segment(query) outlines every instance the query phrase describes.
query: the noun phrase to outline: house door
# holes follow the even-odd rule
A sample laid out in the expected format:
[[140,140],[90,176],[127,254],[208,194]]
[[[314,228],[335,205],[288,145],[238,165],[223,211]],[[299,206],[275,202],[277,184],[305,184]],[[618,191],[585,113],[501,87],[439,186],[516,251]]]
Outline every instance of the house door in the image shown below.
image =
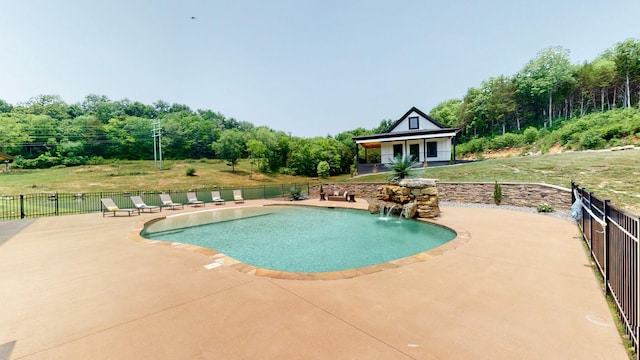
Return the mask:
[[394,158],[400,156],[401,158],[404,154],[403,153],[403,145],[401,144],[394,144],[393,147],[393,154]]
[[417,161],[419,161],[419,144],[410,144],[409,147],[409,152],[412,158],[412,160]]

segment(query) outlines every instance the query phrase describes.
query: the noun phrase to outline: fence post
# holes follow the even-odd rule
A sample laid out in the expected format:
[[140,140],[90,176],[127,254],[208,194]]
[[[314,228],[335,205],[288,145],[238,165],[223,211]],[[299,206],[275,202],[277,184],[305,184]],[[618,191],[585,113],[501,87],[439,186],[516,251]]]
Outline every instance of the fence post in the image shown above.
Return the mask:
[[636,237],[638,238],[638,242],[636,244],[636,290],[636,338],[635,350],[636,354],[636,359],[640,360],[640,344],[638,344],[640,335],[640,262],[639,264],[640,258],[640,216],[637,222],[637,226]]
[[571,205],[572,203],[572,206],[576,199],[575,196],[575,185],[574,181],[571,181]]
[[593,203],[592,205],[593,192],[589,192],[589,212],[590,210],[589,218],[590,218],[589,222],[590,226],[589,233],[590,242],[592,253],[593,251],[593,241],[594,225],[593,214]]
[[610,200],[604,200],[603,205],[603,214],[605,225],[603,228],[603,239],[604,263],[603,267],[604,267],[605,296],[609,294],[609,288],[608,284],[610,280],[609,253],[610,253],[609,248],[610,245],[608,240],[609,238],[608,234],[610,229],[609,222],[610,204]]
[[58,216],[59,214],[59,195],[57,191],[55,194],[55,208],[54,213],[55,211],[55,216]]
[[640,263],[638,263],[640,260],[640,216],[637,223],[636,238],[638,238],[638,242],[636,244],[636,342],[635,346],[636,354],[636,360],[640,360],[640,344],[638,344],[640,335]]
[[21,194],[20,197],[20,218],[23,219],[24,219],[26,215],[25,216],[24,207],[24,195]]

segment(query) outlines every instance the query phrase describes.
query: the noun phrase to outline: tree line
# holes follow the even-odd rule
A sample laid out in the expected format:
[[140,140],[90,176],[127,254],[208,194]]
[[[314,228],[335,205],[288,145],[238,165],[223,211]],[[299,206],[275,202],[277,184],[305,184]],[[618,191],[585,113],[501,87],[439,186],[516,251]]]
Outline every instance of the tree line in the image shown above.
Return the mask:
[[530,126],[537,128],[553,128],[555,120],[564,120],[596,112],[604,112],[612,109],[633,107],[639,105],[640,89],[640,42],[636,39],[627,39],[606,50],[592,61],[579,64],[572,64],[569,59],[569,50],[559,47],[550,47],[542,50],[517,73],[511,76],[502,75],[490,78],[482,82],[479,87],[470,87],[462,99],[447,100],[439,104],[430,111],[430,115],[449,126],[463,129],[463,140],[521,131]]
[[[12,105],[0,99],[0,151],[16,157],[15,166],[25,168],[41,168],[61,165],[68,166],[99,163],[107,159],[141,160],[153,158],[154,140],[152,135],[153,123],[159,121],[162,135],[162,153],[164,159],[223,159],[233,166],[240,158],[252,158],[262,172],[279,172],[296,175],[317,176],[320,162],[325,174],[327,164],[329,176],[352,172],[356,155],[352,137],[384,132],[394,123],[390,120],[381,120],[377,127],[370,129],[359,128],[332,136],[301,138],[279,131],[230,118],[211,110],[192,110],[187,105],[158,101],[150,105],[126,99],[114,101],[103,95],[89,94],[81,103],[67,104],[58,95],[38,95],[23,103]],[[428,113],[446,126],[461,128],[461,143],[467,143],[467,151],[487,146],[477,139],[501,135],[496,144],[521,142],[520,138],[508,137],[509,133],[516,133],[527,139],[537,138],[531,130],[524,137],[526,129],[540,129],[543,134],[572,118],[638,106],[640,94],[640,42],[634,38],[615,44],[589,63],[570,64],[568,50],[558,47],[543,49],[515,75],[493,77],[468,90],[464,98],[443,101]],[[591,140],[581,139],[582,143],[601,144],[592,133]],[[635,125],[621,127],[633,129]]]
[[153,134],[154,122],[159,121],[161,129],[162,155],[164,159],[224,159],[232,165],[240,158],[253,158],[259,169],[264,172],[281,172],[294,175],[317,176],[317,165],[323,161],[329,164],[329,175],[349,173],[356,152],[351,137],[384,131],[391,121],[382,121],[380,127],[369,130],[361,128],[332,136],[309,138],[294,137],[284,132],[227,117],[211,110],[192,110],[186,105],[166,102],[161,100],[149,105],[127,99],[114,101],[103,95],[90,94],[81,103],[67,104],[58,95],[39,95],[14,106],[0,99],[0,151],[16,157],[15,168],[44,168],[61,165],[68,166],[100,163],[108,159],[140,160],[153,158],[154,142]]

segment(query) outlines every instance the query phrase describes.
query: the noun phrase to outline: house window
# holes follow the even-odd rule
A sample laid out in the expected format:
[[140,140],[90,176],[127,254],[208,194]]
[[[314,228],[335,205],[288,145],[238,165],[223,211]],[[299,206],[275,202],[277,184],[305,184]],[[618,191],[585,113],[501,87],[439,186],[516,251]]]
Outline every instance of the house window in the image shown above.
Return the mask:
[[417,117],[409,117],[409,129],[419,129],[419,118]]
[[419,161],[419,144],[410,144],[409,147],[409,152],[412,157],[412,160],[417,161]]
[[393,147],[393,154],[394,158],[398,156],[403,156],[403,145],[401,144],[394,144]]
[[427,157],[437,157],[437,142],[427,142]]

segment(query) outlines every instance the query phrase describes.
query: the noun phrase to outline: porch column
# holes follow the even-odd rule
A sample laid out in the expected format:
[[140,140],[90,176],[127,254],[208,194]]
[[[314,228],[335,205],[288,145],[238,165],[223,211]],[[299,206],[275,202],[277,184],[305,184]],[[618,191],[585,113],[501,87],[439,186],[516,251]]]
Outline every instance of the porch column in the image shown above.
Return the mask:
[[427,143],[426,139],[427,138],[423,139],[423,160],[425,165],[427,162],[427,148],[426,143]]
[[[359,162],[360,164],[359,158],[358,147],[358,143],[354,141],[355,149],[355,170],[359,175]],[[366,153],[366,149],[365,147],[365,151]]]
[[452,140],[453,146],[453,155],[452,164],[455,164],[456,158],[456,136],[453,136]]

